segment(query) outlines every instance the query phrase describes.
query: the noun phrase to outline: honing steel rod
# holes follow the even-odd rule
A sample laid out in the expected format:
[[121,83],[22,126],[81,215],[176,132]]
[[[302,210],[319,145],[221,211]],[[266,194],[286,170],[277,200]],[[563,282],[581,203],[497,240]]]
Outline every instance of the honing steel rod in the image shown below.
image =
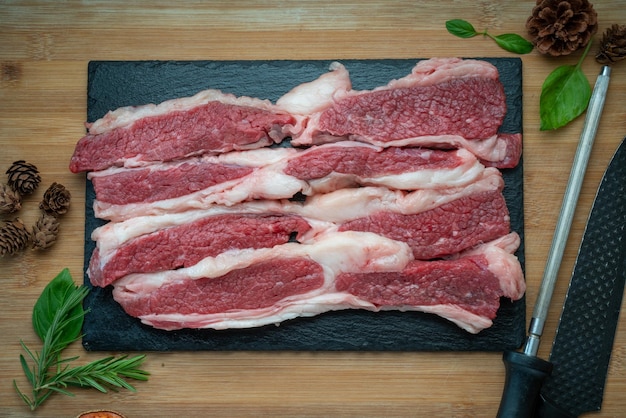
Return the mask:
[[598,76],[590,101],[583,128],[565,192],[561,208],[547,260],[542,281],[530,323],[528,336],[523,351],[526,355],[536,356],[538,351],[541,337],[547,316],[558,274],[584,177],[587,165],[598,127],[608,88],[611,69],[605,65]]
[[588,107],[583,128],[570,173],[544,272],[537,299],[529,325],[528,335],[523,348],[523,352],[505,351],[502,358],[506,368],[506,378],[497,418],[528,418],[534,415],[542,383],[552,370],[552,363],[537,357],[540,342],[551,301],[563,255],[592,147],[596,135],[608,88],[611,70],[609,66],[604,66],[597,78]]

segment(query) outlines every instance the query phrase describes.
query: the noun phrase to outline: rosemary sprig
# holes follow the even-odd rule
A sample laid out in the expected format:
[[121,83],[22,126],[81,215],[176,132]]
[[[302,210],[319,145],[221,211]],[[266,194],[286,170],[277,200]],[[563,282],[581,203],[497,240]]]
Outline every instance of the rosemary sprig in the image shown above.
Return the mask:
[[20,362],[25,375],[32,388],[30,396],[19,389],[14,379],[15,390],[32,411],[38,407],[54,393],[60,393],[70,396],[75,396],[66,388],[70,386],[95,388],[101,392],[122,388],[135,391],[135,388],[125,379],[132,379],[144,381],[148,379],[149,373],[139,368],[145,359],[145,355],[108,357],[80,366],[69,365],[80,357],[62,358],[61,353],[67,346],[81,338],[80,334],[85,313],[81,305],[89,290],[83,286],[75,286],[68,269],[64,269],[45,288],[34,307],[32,320],[34,329],[42,341],[41,351],[34,351],[28,348],[24,342],[20,342],[27,356],[20,354]]

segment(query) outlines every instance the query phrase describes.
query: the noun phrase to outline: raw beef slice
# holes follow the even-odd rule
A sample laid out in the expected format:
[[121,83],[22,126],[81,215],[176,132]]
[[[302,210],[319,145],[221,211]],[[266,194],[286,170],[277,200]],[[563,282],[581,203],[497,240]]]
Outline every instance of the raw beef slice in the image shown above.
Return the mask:
[[150,162],[169,161],[190,156],[262,147],[282,140],[285,136],[282,129],[295,121],[292,116],[279,110],[267,100],[245,97],[237,97],[214,90],[206,90],[192,97],[169,100],[160,104],[121,108],[110,112],[103,118],[89,125],[89,133],[78,141],[70,163],[70,171],[75,172],[101,170],[113,166],[136,166]]
[[472,333],[476,333],[485,328],[490,327],[500,305],[500,298],[504,296],[512,300],[517,300],[522,297],[525,291],[525,284],[522,271],[517,259],[513,254],[519,246],[519,235],[512,233],[489,243],[480,245],[453,258],[430,261],[412,261],[400,272],[344,273],[339,275],[336,282],[336,290],[348,293],[372,304],[378,309],[385,310],[396,309],[406,311],[414,310],[433,313],[445,318]]
[[373,232],[391,239],[406,242],[412,250],[415,259],[432,259],[460,252],[483,242],[493,240],[510,232],[510,219],[506,203],[500,191],[496,190],[461,198],[427,211],[414,214],[401,214],[396,212],[382,211],[344,223],[339,227],[339,231],[362,231]]
[[306,233],[312,227],[301,217],[290,215],[281,215],[240,213],[235,215],[231,214],[220,214],[212,216],[200,217],[190,222],[177,225],[171,225],[136,237],[125,242],[113,251],[104,251],[102,255],[98,247],[93,251],[88,271],[91,282],[94,286],[105,287],[120,278],[132,273],[148,273],[175,269],[192,266],[207,257],[217,255],[227,251],[243,249],[269,248],[287,242],[292,238],[296,239]]
[[282,322],[299,316],[310,316],[333,310],[356,308],[376,311],[385,309],[416,310],[435,313],[450,320],[473,334],[491,325],[501,296],[517,299],[523,294],[524,284],[518,261],[512,254],[520,243],[516,233],[476,248],[455,258],[430,262],[412,262],[409,251],[393,241],[369,233],[333,233],[309,245],[285,244],[270,250],[262,249],[241,258],[230,258],[231,266],[228,261],[211,259],[199,268],[185,269],[150,275],[129,275],[115,284],[113,295],[127,312],[153,327],[171,330],[183,328],[247,328]]
[[388,85],[365,91],[352,91],[347,70],[339,62],[331,65],[332,75],[325,74],[318,79],[296,87],[278,100],[276,104],[303,121],[294,126],[292,144],[307,145],[340,140],[355,140],[382,146],[421,146],[437,148],[462,147],[468,149],[487,163],[501,168],[514,166],[518,163],[521,152],[521,134],[498,134],[506,112],[506,99],[497,69],[485,61],[447,58],[421,61],[414,68],[411,74],[403,78],[390,81]]
[[[334,286],[334,278],[340,271],[360,271],[367,272],[401,270],[411,259],[411,252],[405,244],[384,238],[375,234],[349,231],[341,233],[333,232],[322,234],[309,244],[288,243],[269,248],[226,252],[213,257],[208,257],[192,267],[151,274],[131,274],[114,283],[113,297],[128,313],[155,327],[168,329],[209,327],[218,329],[257,326],[301,316],[309,316],[327,310],[326,306],[313,304],[305,310],[285,311],[283,307],[291,305],[291,300],[302,300],[304,294],[308,298],[327,294]],[[172,298],[184,301],[187,296],[187,289],[201,292],[201,307],[190,313],[180,313],[176,307],[168,307]],[[230,305],[230,309],[216,313],[215,304],[223,300],[242,302],[238,294],[244,292],[243,298],[256,300],[257,308],[247,309],[237,304]],[[243,290],[238,285],[250,272],[254,270],[258,285],[253,282]],[[296,280],[297,293],[284,290],[291,285]],[[185,284],[190,281],[201,280],[197,286]],[[225,293],[209,293],[221,287]],[[227,278],[227,283],[219,284],[223,278]],[[269,289],[273,290],[259,293],[260,289]],[[185,289],[181,294],[177,289]]]
[[98,218],[119,221],[135,216],[155,215],[205,207],[214,204],[230,205],[257,199],[288,199],[299,193],[310,195],[330,192],[344,188],[362,186],[384,186],[391,189],[408,190],[456,187],[475,181],[485,169],[470,152],[463,150],[446,151],[417,148],[382,148],[354,142],[341,142],[312,147],[306,150],[283,148],[275,150],[266,149],[229,153],[216,156],[188,159],[183,162],[158,164],[137,168],[114,168],[89,174],[96,193],[94,212]]

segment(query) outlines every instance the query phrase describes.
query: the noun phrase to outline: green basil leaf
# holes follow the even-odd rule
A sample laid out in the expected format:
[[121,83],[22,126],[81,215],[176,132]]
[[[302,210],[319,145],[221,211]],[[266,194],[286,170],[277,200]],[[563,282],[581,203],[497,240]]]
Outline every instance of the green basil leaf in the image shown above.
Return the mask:
[[591,85],[579,66],[568,65],[564,65],[557,68],[549,74],[543,84],[540,100],[540,130],[547,130],[560,128],[581,115],[587,108],[591,95]]
[[511,33],[506,34],[502,34],[494,37],[495,42],[502,48],[510,52],[521,54],[525,54],[529,53],[533,50],[534,46],[533,44],[519,35]]
[[[66,302],[70,295],[77,290],[70,273],[69,269],[65,268],[46,286],[34,306],[33,311],[32,321],[35,331],[42,341],[43,341],[58,311]],[[68,343],[76,339],[81,332],[84,316],[84,311],[81,303],[76,303],[67,313],[67,317],[62,319],[72,318],[68,324],[63,327],[60,340]]]
[[469,38],[473,37],[477,35],[477,33],[473,26],[468,22],[464,20],[460,19],[455,19],[451,20],[447,20],[445,24],[448,31],[451,34],[461,38]]

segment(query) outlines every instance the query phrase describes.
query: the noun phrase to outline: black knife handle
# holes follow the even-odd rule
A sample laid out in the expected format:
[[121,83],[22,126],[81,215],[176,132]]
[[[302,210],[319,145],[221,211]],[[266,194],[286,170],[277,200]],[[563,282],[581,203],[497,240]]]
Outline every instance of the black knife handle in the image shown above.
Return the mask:
[[536,357],[513,351],[505,351],[503,354],[503,361],[505,365],[506,374],[504,387],[500,405],[497,416],[499,418],[529,418],[534,416],[539,397],[539,393],[543,382],[552,370],[552,363]]

